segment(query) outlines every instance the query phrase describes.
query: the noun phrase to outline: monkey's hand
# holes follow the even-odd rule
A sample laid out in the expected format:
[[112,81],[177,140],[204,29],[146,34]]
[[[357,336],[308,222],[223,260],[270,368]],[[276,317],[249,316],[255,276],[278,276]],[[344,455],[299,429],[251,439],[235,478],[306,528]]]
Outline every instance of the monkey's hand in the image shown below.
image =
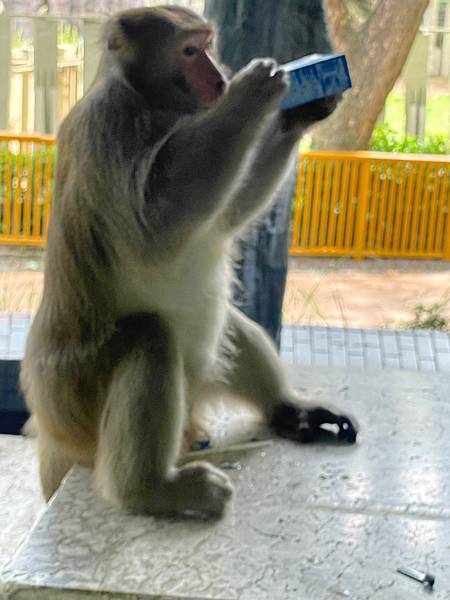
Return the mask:
[[278,65],[274,59],[254,59],[234,76],[231,82],[227,93],[228,101],[233,103],[237,114],[243,113],[246,119],[258,119],[276,109],[289,86],[289,76]]
[[320,121],[331,115],[337,107],[343,95],[337,95],[313,101],[303,105],[285,110],[281,112],[282,131],[294,131],[298,130],[302,133],[309,127],[315,123]]
[[285,402],[275,407],[270,423],[270,427],[278,436],[304,443],[310,443],[316,441],[335,441],[352,444],[356,442],[358,430],[356,426],[348,416],[335,413],[330,409],[319,406],[298,406],[290,402]]

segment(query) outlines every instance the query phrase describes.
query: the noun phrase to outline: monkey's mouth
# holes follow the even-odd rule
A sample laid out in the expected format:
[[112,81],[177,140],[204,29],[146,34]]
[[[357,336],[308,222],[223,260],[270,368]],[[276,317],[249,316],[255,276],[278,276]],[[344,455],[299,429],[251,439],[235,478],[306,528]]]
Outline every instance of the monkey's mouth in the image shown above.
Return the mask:
[[211,82],[202,82],[198,85],[196,81],[188,83],[184,77],[181,76],[176,78],[175,83],[178,88],[187,96],[192,99],[195,98],[198,108],[205,109],[214,105],[223,94],[227,85],[224,80],[222,80]]
[[197,92],[197,96],[199,100],[199,103],[202,108],[208,108],[215,104],[218,100],[223,94],[225,90],[225,80],[221,80],[203,87]]

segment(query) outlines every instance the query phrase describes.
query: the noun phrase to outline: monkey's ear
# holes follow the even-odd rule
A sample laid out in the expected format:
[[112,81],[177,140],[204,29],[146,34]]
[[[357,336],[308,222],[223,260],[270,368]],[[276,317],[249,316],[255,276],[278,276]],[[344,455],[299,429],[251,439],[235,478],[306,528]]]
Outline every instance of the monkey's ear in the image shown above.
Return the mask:
[[121,49],[123,42],[121,38],[121,36],[117,34],[117,31],[116,34],[110,35],[107,39],[107,46],[108,50],[116,51]]
[[111,20],[107,26],[105,31],[107,50],[117,51],[123,49],[129,49],[132,42],[136,42],[145,30],[145,20],[141,14],[128,13],[120,14]]
[[103,36],[105,44],[107,49],[113,51],[117,51],[123,48],[125,41],[123,31],[121,26],[118,20],[114,20],[109,22],[105,27]]

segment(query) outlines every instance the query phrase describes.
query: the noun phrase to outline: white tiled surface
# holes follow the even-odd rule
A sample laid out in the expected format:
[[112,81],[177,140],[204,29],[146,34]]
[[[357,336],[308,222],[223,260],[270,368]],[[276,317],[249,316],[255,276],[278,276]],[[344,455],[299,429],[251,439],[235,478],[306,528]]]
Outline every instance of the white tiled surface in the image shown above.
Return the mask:
[[156,600],[334,600],[418,600],[430,597],[421,585],[396,573],[397,566],[406,565],[431,572],[436,578],[433,600],[449,600],[450,591],[450,379],[447,374],[393,371],[376,372],[295,367],[292,371],[301,394],[314,401],[332,401],[357,415],[363,431],[358,446],[298,446],[278,440],[271,448],[241,457],[241,469],[232,473],[237,490],[230,510],[222,521],[215,523],[155,519],[123,515],[96,500],[91,490],[89,470],[75,469],[32,534],[3,575],[3,598],[26,600],[91,598],[83,590],[93,590],[92,598],[119,598],[121,592]]
[[26,341],[31,321],[31,315],[15,314],[0,312],[0,360],[21,360],[24,354]]
[[281,336],[281,355],[288,364],[303,366],[325,366],[343,368],[374,369],[394,369],[450,372],[450,338],[449,333],[420,330],[377,330],[294,325],[284,324]]
[[33,441],[20,436],[14,436],[0,435],[0,569],[11,558],[13,553],[25,536],[39,513],[45,505],[40,492],[38,477],[38,468]]
[[[380,330],[294,325],[285,323],[282,330],[281,341],[281,349],[283,357],[287,363],[305,366],[328,366],[342,368],[352,367],[370,369],[399,369],[450,372],[450,337],[448,333],[423,330]],[[20,360],[23,356],[29,327],[31,323],[31,317],[27,315],[0,313],[0,359]]]

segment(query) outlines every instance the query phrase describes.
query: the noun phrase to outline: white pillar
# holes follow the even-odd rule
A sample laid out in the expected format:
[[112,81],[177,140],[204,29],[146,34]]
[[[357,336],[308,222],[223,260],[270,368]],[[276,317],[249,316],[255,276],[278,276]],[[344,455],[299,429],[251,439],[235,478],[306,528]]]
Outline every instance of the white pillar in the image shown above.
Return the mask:
[[[429,34],[429,76],[439,76],[440,74],[441,51],[436,44],[438,34],[435,32]],[[438,16],[440,0],[431,0],[426,12],[425,24],[428,26],[433,28],[437,26],[438,22]]]
[[83,78],[83,92],[85,93],[95,78],[101,54],[101,30],[103,22],[102,20],[93,18],[83,18],[83,25],[84,53]]
[[428,57],[429,45],[430,37],[420,32],[417,35],[410,53],[404,70],[406,86],[406,131],[411,135],[418,136],[423,139],[425,131],[425,120],[426,98]]
[[446,31],[443,36],[442,55],[441,73],[442,75],[450,78],[450,4],[447,4],[446,9],[445,27]]
[[58,84],[57,61],[57,40],[58,24],[56,20],[48,17],[36,17],[33,22],[34,64],[35,108],[35,128],[36,132],[52,133],[56,131],[58,120]]
[[10,88],[11,66],[11,19],[6,15],[0,14],[0,94],[0,130],[4,130],[8,128],[9,124],[9,98]]

